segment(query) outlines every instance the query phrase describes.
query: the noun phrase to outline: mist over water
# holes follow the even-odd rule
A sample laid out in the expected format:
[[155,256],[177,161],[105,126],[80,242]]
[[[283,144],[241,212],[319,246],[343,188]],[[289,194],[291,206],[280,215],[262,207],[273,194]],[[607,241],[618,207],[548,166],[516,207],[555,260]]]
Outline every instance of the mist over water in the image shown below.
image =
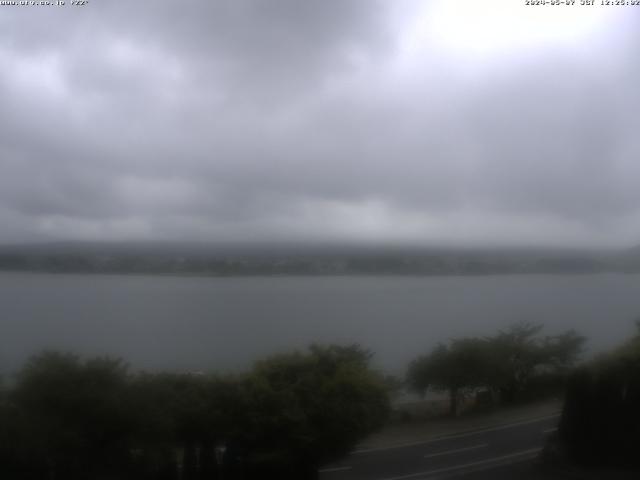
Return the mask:
[[415,276],[274,277],[220,278],[98,275],[0,274],[0,372],[14,372],[28,356],[45,348],[69,350],[87,355],[106,354],[123,357],[136,369],[235,371],[248,367],[255,359],[271,353],[305,347],[312,342],[358,343],[374,351],[376,367],[401,375],[410,360],[448,338],[469,335],[490,335],[512,322],[524,320],[544,323],[547,335],[571,328],[588,337],[588,354],[604,350],[626,339],[634,330],[633,320],[640,315],[640,279],[637,275],[611,274],[589,275],[530,275],[425,277]]

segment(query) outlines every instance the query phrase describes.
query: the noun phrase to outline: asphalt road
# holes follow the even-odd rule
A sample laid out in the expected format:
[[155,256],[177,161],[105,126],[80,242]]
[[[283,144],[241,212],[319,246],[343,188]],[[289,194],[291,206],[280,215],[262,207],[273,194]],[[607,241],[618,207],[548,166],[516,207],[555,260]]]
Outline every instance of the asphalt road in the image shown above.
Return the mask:
[[353,453],[342,462],[324,467],[320,472],[320,480],[429,480],[459,477],[469,480],[494,479],[519,479],[540,478],[533,468],[533,461],[542,449],[546,438],[556,427],[559,416],[554,415],[506,425],[419,442],[391,447],[357,451]]

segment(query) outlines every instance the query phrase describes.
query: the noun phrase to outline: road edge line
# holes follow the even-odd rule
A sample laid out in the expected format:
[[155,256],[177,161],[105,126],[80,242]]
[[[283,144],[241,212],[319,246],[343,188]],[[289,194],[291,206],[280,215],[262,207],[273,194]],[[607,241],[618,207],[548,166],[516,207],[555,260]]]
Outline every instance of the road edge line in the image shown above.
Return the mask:
[[[473,467],[479,467],[486,466],[490,469],[492,467],[497,467],[527,460],[531,458],[535,458],[543,449],[539,447],[510,454],[465,464],[452,467],[447,467],[438,469],[399,476],[385,478],[380,480],[403,480],[420,477],[426,479],[435,475],[451,472],[463,471],[470,468],[470,471],[480,471],[484,469],[473,469]],[[511,461],[503,461],[519,457],[519,460]]]
[[349,455],[357,455],[414,446],[467,436],[510,428],[522,425],[530,424],[539,422],[556,417],[561,416],[561,410],[556,413],[527,420],[523,420],[507,424],[500,424],[490,427],[482,427],[457,433],[445,434],[429,439],[422,440],[397,444],[381,447],[376,447],[365,449],[359,449],[351,451]]

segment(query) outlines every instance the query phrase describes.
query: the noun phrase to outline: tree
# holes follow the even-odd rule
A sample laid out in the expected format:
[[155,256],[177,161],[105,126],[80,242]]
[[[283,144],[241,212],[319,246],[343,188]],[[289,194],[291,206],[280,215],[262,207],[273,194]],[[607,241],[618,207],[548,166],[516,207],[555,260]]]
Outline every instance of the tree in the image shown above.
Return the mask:
[[564,374],[578,359],[586,339],[571,330],[555,336],[539,337],[544,325],[521,322],[510,326],[507,330],[501,331],[495,336],[487,339],[489,347],[489,353],[487,371],[491,373],[489,380],[489,386],[500,393],[501,399],[507,403],[512,403],[526,387],[532,377],[543,372],[558,374]]
[[618,348],[588,364],[571,375],[569,381],[558,432],[558,440],[571,460],[590,466],[629,467],[637,470],[640,466],[638,439],[640,435],[640,361],[640,324],[638,334]]
[[135,438],[133,444],[137,454],[138,470],[154,479],[161,477],[174,478],[180,470],[182,479],[214,478],[222,467],[215,457],[215,446],[235,443],[246,423],[250,413],[244,397],[243,378],[217,376],[206,374],[172,373],[144,373],[133,377],[131,389],[132,404],[138,413]]
[[579,357],[585,339],[572,330],[555,336],[539,337],[543,325],[525,323],[516,323],[493,337],[479,338],[474,337],[455,339],[446,344],[440,344],[429,354],[418,358],[410,364],[407,373],[408,384],[416,391],[423,393],[430,389],[449,392],[450,402],[450,414],[455,416],[458,412],[458,397],[461,390],[487,387],[500,394],[501,399],[507,403],[513,402],[528,385],[532,377],[543,374],[565,375],[569,368],[573,366]]
[[408,368],[407,381],[412,388],[420,393],[424,393],[430,388],[437,391],[448,391],[450,400],[450,415],[454,416],[458,415],[458,408],[459,394],[462,389],[476,387],[486,384],[488,375],[487,352],[488,343],[484,340],[476,338],[453,339],[449,345],[440,344],[429,354],[413,361]]
[[98,358],[83,362],[75,355],[47,352],[30,359],[19,375],[11,400],[26,457],[30,459],[25,469],[43,470],[42,475],[50,479],[91,478],[95,472],[123,470],[128,459],[127,441],[133,427],[126,406],[127,367],[122,361],[106,358]]
[[307,351],[274,356],[258,363],[245,375],[224,378],[211,375],[167,373],[130,375],[124,362],[107,358],[83,360],[74,355],[50,352],[31,358],[19,374],[17,383],[6,396],[0,390],[0,463],[3,474],[17,480],[47,479],[92,480],[110,478],[145,480],[179,480],[275,478],[303,480],[317,476],[317,466],[348,453],[361,438],[381,425],[389,412],[387,389],[382,377],[369,367],[371,353],[356,346],[314,346]]
[[250,415],[243,440],[248,452],[248,461],[259,478],[268,472],[281,478],[303,479],[316,477],[318,466],[347,454],[359,440],[381,426],[388,415],[389,407],[386,389],[382,377],[369,368],[370,353],[356,345],[346,347],[313,345],[306,354],[299,352],[271,357],[257,364],[245,382],[247,409]]

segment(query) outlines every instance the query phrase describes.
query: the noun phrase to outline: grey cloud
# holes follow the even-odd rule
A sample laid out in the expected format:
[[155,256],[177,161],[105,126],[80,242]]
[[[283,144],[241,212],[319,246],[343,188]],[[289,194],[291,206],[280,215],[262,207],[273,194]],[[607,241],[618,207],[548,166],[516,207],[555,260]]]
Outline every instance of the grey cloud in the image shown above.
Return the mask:
[[507,59],[495,66],[430,49],[408,66],[398,67],[400,29],[387,3],[355,0],[336,2],[261,1],[161,2],[103,2],[79,11],[0,10],[0,106],[0,218],[5,226],[0,241],[33,238],[105,238],[292,239],[372,240],[405,242],[494,241],[528,242],[533,232],[545,231],[536,242],[613,244],[640,238],[640,200],[636,113],[640,98],[635,88],[639,68],[631,48],[605,48],[632,44],[635,22],[625,18],[594,38],[600,45],[592,55],[575,56],[571,47]]

